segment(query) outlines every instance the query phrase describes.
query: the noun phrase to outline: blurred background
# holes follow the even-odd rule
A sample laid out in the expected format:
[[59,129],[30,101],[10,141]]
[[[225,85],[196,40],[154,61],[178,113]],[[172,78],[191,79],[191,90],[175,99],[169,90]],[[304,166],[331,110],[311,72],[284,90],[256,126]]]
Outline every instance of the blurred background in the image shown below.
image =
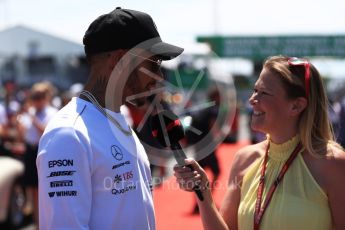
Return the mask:
[[[248,100],[265,58],[272,55],[282,55],[306,57],[318,68],[324,80],[330,101],[329,112],[337,139],[344,147],[345,143],[345,28],[344,0],[291,0],[287,2],[279,2],[272,0],[255,1],[251,0],[234,1],[222,0],[177,0],[173,1],[159,0],[104,0],[100,1],[82,0],[0,0],[0,187],[0,229],[35,229],[34,217],[35,209],[34,192],[27,188],[24,177],[26,172],[23,162],[32,141],[29,130],[41,106],[59,109],[80,92],[87,78],[88,69],[81,40],[89,24],[99,15],[110,12],[118,6],[145,12],[152,16],[163,40],[185,48],[185,52],[176,59],[163,63],[163,71],[166,77],[169,90],[161,94],[162,102],[180,116],[187,131],[187,136],[183,143],[188,149],[187,154],[199,160],[213,179],[216,202],[220,204],[227,186],[226,182],[233,155],[242,146],[265,139],[264,134],[252,132],[249,127],[251,110]],[[157,229],[201,229],[201,223],[195,205],[194,195],[180,191],[171,176],[171,168],[174,163],[170,156],[160,156],[158,152],[149,148],[145,144],[157,147],[148,136],[146,122],[148,106],[139,110],[129,105],[126,112],[131,123],[146,147],[150,158],[155,187],[154,196],[157,219]],[[208,136],[195,136],[195,129],[205,134],[212,133],[213,144],[203,154],[197,143]],[[37,83],[41,86],[37,96]]]

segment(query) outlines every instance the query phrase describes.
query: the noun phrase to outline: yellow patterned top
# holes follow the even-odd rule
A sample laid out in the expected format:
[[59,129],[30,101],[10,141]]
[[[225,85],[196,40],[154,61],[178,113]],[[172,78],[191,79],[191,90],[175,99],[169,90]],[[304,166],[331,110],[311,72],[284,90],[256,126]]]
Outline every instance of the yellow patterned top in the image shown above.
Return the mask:
[[[328,197],[321,187],[317,183],[307,167],[301,154],[298,154],[274,193],[271,201],[265,212],[260,225],[260,230],[325,230],[332,229],[331,211],[328,202]],[[253,226],[255,206],[257,196],[257,192],[263,157],[252,164],[244,176],[241,191],[241,199],[238,214],[238,230],[252,230]],[[283,165],[299,142],[299,136],[297,136],[282,144],[278,145],[271,142],[268,154],[268,158],[262,204],[265,202],[266,195],[273,182],[277,177]]]

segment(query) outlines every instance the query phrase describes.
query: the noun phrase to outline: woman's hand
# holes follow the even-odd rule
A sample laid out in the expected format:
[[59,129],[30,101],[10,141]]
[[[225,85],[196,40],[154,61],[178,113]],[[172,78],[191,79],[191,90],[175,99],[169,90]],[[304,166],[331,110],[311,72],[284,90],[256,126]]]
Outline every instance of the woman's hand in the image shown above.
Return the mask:
[[181,166],[177,165],[174,166],[174,176],[175,176],[180,188],[183,190],[192,192],[194,188],[198,188],[202,191],[208,190],[210,186],[209,185],[209,181],[205,172],[198,163],[194,160],[189,158],[190,159],[185,159],[185,166]]
[[204,200],[197,199],[198,204],[203,225],[205,230],[227,230],[229,229],[218,210],[213,200],[210,187],[209,185],[209,181],[205,172],[195,160],[191,159],[185,159],[185,166],[174,165],[174,174],[181,189],[187,191],[193,191],[193,188],[197,187],[203,192]]

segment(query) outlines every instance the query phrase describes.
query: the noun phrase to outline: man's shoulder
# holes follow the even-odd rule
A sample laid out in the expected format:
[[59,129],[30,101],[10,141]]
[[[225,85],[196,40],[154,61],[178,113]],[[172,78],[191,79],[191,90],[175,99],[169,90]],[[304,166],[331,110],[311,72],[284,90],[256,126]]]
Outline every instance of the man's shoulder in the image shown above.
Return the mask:
[[45,131],[45,132],[40,139],[39,144],[37,160],[43,156],[55,157],[60,156],[60,157],[84,152],[88,152],[89,147],[90,145],[90,141],[86,132],[83,132],[73,127],[61,126],[56,128]]
[[87,137],[87,132],[84,122],[83,117],[86,109],[86,105],[80,103],[76,103],[70,102],[64,107],[58,111],[55,115],[49,122],[41,138],[40,143],[45,143],[53,141],[61,142],[63,146],[68,147],[64,144],[70,141],[78,141]]
[[[77,121],[81,116],[85,114],[86,106],[87,108],[86,104],[80,103],[79,104],[76,100],[70,102],[62,108],[59,111],[55,110],[55,115],[51,118],[49,123],[47,127],[47,130],[54,129],[61,127],[74,127]],[[51,112],[54,112],[54,108],[51,108]]]

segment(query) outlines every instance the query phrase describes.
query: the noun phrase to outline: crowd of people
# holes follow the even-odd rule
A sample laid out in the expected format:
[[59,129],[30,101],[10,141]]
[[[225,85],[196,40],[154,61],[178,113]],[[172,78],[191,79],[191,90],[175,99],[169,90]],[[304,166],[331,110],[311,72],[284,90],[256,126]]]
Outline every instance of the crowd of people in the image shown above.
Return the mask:
[[69,90],[59,95],[57,90],[50,82],[38,82],[29,87],[23,87],[19,88],[14,82],[6,82],[3,87],[4,101],[0,105],[0,152],[1,156],[6,156],[14,158],[22,162],[25,168],[21,181],[21,183],[25,189],[26,202],[23,208],[23,213],[27,216],[31,215],[36,223],[38,223],[38,178],[36,164],[36,159],[40,137],[43,133],[45,128],[49,121],[63,104],[65,100],[70,100],[65,96],[68,94],[70,98],[75,92]]
[[345,94],[337,100],[331,101],[331,105],[329,110],[330,118],[334,131],[336,139],[340,145],[341,144],[345,149]]

